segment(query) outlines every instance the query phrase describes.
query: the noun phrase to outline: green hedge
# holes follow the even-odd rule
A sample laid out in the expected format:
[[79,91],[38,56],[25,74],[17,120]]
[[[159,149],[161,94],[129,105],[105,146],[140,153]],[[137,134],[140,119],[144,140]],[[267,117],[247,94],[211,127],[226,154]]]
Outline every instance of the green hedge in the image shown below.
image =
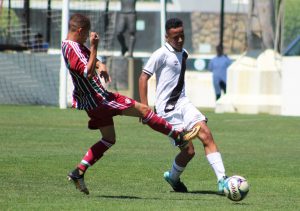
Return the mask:
[[286,47],[293,39],[295,39],[299,34],[300,36],[300,18],[299,14],[300,8],[300,1],[298,0],[286,0],[285,5],[285,9],[284,26],[284,43]]

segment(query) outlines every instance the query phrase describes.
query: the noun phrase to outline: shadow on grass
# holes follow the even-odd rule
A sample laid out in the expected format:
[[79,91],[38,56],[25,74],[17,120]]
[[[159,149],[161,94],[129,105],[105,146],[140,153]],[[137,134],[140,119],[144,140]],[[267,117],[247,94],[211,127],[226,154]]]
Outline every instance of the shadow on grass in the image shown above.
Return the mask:
[[[145,198],[134,196],[119,195],[117,196],[103,195],[97,196],[100,198],[117,199],[130,199],[134,200],[138,199],[142,199],[144,200]],[[225,197],[221,195],[220,195],[215,191],[204,190],[202,191],[190,191],[186,193],[179,193],[182,194],[209,194],[216,195],[221,197]],[[170,193],[176,193],[178,192],[170,191]],[[159,198],[151,198],[152,200],[155,199],[161,199]]]
[[224,195],[217,194],[219,193],[215,191],[205,190],[196,191],[198,190],[194,191],[190,191],[187,193],[192,194],[207,194],[216,195],[222,197],[224,197]]
[[97,197],[104,198],[119,199],[142,199],[144,198],[133,196],[121,196],[123,195],[119,196],[111,196],[105,195],[101,195]]

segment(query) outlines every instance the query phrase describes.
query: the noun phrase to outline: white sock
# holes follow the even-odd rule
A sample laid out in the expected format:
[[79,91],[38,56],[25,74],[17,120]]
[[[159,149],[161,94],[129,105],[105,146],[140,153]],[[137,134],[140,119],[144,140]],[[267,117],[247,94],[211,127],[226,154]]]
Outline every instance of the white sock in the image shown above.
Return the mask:
[[174,160],[170,174],[172,180],[174,181],[178,181],[180,176],[184,170],[186,168],[184,167],[178,166],[175,161],[176,160]]
[[206,156],[208,161],[214,171],[218,181],[223,178],[224,175],[225,177],[225,170],[222,159],[221,154],[218,152],[213,152],[215,153],[211,153],[207,155]]

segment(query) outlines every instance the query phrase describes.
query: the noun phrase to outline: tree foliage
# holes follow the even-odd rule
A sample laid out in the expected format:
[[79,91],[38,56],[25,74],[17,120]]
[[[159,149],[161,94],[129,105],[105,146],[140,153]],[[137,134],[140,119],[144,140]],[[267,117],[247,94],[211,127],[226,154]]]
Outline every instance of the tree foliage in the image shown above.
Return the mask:
[[286,47],[293,39],[300,35],[300,18],[299,14],[300,8],[300,4],[299,0],[286,0],[285,4],[285,8],[284,27],[284,43]]

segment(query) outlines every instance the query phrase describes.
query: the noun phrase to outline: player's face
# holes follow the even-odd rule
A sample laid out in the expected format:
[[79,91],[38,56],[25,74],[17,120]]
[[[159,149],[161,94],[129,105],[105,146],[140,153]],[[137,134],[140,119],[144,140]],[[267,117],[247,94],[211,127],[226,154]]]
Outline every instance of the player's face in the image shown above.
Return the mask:
[[185,39],[183,27],[180,27],[176,28],[172,28],[167,31],[166,38],[167,42],[177,51],[182,51],[182,50],[184,43],[184,39]]

